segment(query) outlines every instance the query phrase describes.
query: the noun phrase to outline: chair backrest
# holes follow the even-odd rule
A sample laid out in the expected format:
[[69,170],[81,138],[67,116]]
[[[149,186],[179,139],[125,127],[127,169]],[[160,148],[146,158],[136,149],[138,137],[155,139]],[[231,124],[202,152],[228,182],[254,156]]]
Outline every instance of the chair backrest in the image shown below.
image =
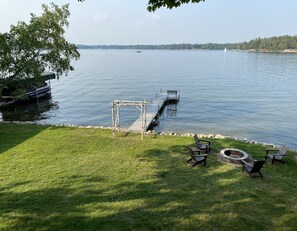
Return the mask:
[[258,160],[260,161],[255,160],[254,163],[253,167],[250,171],[250,173],[255,173],[259,172],[265,163],[265,160]]
[[201,143],[196,133],[194,136],[194,139],[197,145],[201,144]]
[[289,147],[288,147],[284,145],[280,147],[279,150],[279,154],[284,155],[286,155],[287,150],[288,152]]

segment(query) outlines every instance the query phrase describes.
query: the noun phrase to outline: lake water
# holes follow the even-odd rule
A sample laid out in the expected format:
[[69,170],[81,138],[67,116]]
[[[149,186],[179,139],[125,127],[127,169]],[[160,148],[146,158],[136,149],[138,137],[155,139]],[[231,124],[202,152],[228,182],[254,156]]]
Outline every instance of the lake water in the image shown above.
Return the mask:
[[[67,124],[105,126],[111,126],[111,101],[115,99],[140,100],[146,99],[150,100],[161,89],[180,89],[181,98],[176,111],[165,110],[159,125],[155,130],[162,131],[220,134],[278,144],[285,144],[297,149],[296,137],[297,133],[296,121],[297,117],[297,54],[277,54],[228,51],[181,51],[145,50],[138,54],[135,50],[81,50],[81,59],[74,63],[75,70],[67,76],[63,76],[58,80],[51,81],[52,91],[52,100],[56,104],[51,106],[46,103],[2,111],[2,120],[34,120],[39,123],[54,124]],[[139,116],[139,111],[134,108],[121,108],[122,124],[127,127]]]

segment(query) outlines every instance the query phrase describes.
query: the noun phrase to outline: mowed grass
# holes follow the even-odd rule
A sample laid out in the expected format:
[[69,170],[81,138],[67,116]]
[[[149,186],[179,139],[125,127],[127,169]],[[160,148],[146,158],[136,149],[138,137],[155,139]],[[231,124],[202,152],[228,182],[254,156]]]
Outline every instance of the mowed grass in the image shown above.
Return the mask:
[[230,147],[242,149],[257,159],[263,159],[266,147],[227,139],[212,140],[213,149],[207,160],[207,167],[191,167],[185,163],[188,157],[185,147],[193,144],[193,137],[179,137],[151,135],[140,141],[140,134],[117,134],[116,138],[112,140],[110,130],[73,128],[32,125],[0,124],[0,230],[297,230],[297,172],[296,153],[290,151],[285,165],[280,164],[274,165],[266,164],[263,170],[264,179],[250,177],[238,167],[220,162],[216,154],[223,148]]

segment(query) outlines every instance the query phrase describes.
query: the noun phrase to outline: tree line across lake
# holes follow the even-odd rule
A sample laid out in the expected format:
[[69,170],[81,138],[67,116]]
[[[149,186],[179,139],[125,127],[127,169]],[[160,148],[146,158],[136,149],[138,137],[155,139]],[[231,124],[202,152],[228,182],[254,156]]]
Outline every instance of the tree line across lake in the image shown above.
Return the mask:
[[278,36],[267,38],[257,38],[252,40],[248,42],[236,43],[226,43],[220,44],[216,43],[198,44],[192,44],[186,43],[180,44],[146,45],[81,45],[83,44],[76,45],[80,49],[131,49],[142,50],[146,49],[173,50],[188,50],[195,49],[218,50],[222,50],[226,48],[228,49],[251,50],[256,50],[272,52],[277,52],[287,50],[297,50],[297,36],[292,36],[286,35],[284,36]]

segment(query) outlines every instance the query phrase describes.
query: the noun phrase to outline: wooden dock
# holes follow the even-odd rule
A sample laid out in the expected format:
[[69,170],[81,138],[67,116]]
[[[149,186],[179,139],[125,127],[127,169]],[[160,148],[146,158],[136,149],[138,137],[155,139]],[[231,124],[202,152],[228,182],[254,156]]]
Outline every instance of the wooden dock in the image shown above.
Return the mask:
[[[146,110],[146,117],[145,122],[146,126],[146,131],[156,122],[162,113],[167,104],[171,102],[171,103],[175,103],[179,101],[180,97],[180,95],[179,91],[175,90],[161,90],[160,93],[157,93],[155,98],[150,101],[152,102],[147,103]],[[138,119],[127,129],[130,131],[142,131],[142,121],[141,114]]]

